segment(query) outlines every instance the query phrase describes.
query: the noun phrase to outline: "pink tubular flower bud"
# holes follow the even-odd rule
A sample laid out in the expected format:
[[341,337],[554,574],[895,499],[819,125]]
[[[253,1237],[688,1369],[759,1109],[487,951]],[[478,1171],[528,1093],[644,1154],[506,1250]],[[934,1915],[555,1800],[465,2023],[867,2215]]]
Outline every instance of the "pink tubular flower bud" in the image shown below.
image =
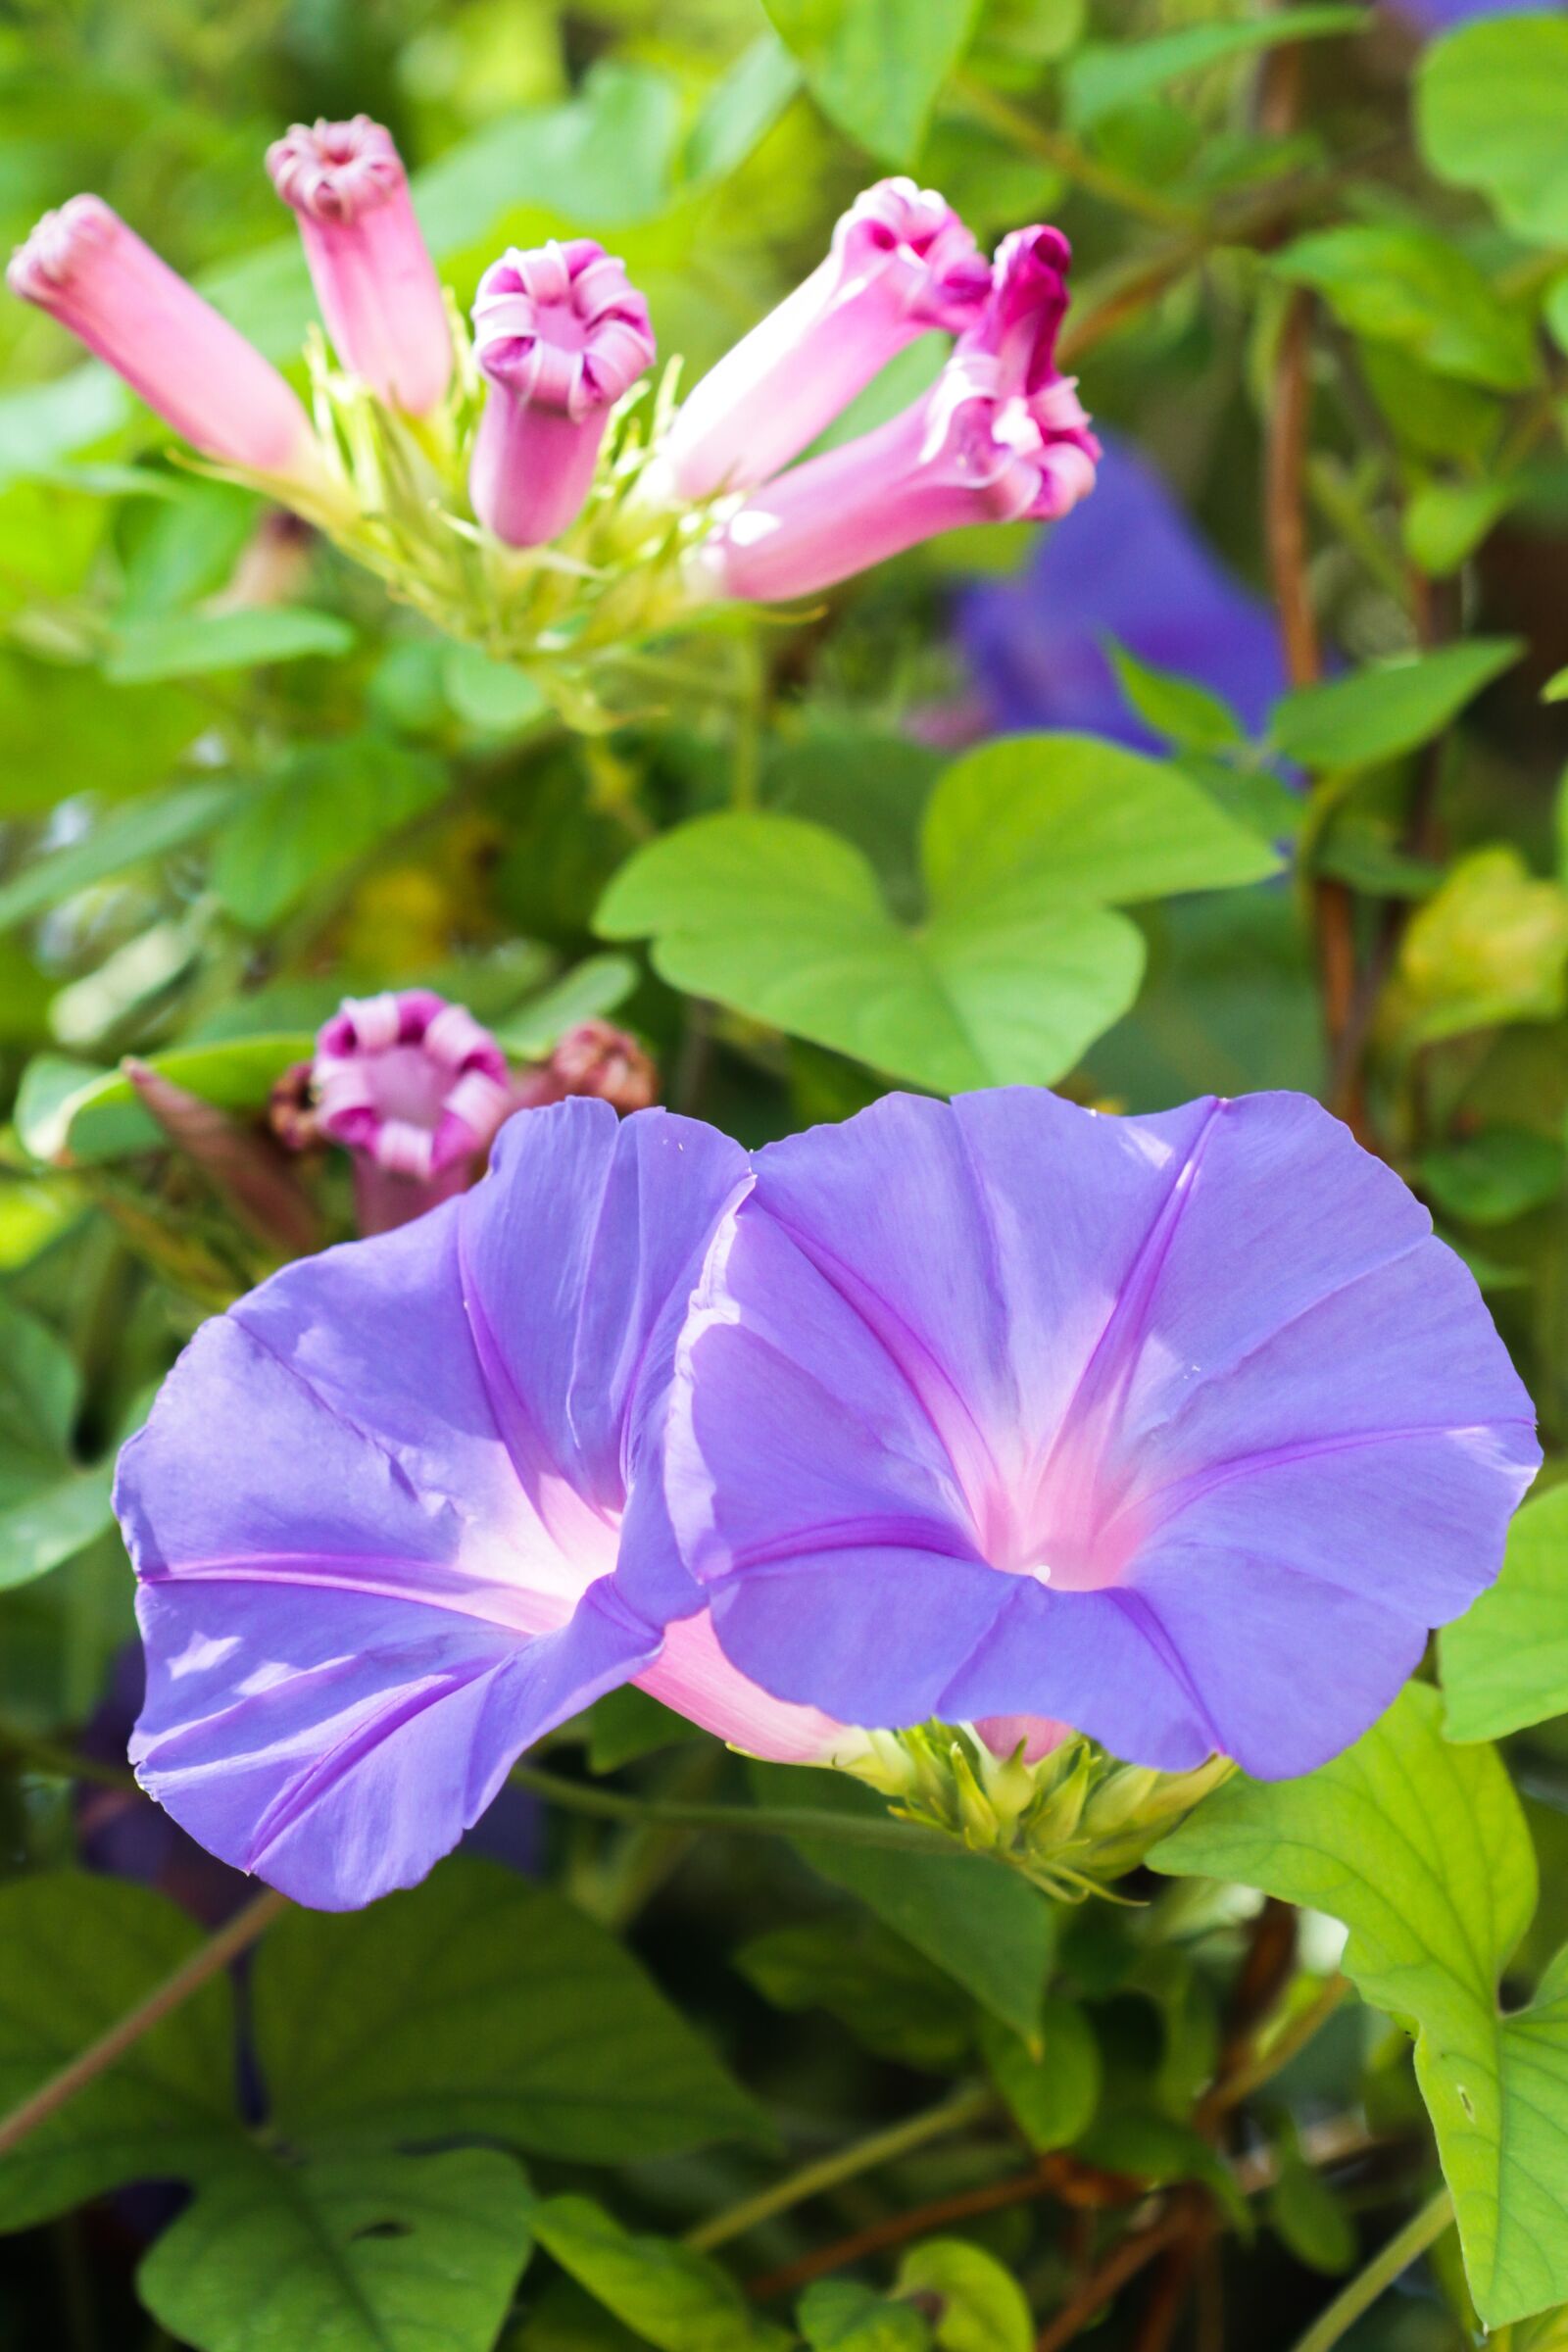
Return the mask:
[[1073,1735],[1070,1726],[1055,1719],[1029,1715],[991,1717],[977,1720],[972,1728],[987,1749],[1001,1761],[1008,1762],[1022,1744],[1022,1761],[1027,1764],[1039,1762]]
[[469,487],[475,515],[500,539],[517,547],[539,544],[556,537],[579,513],[588,493],[611,410],[652,363],[656,347],[644,299],[627,284],[623,264],[587,238],[523,252],[512,249],[483,274],[473,309],[475,358],[490,386],[473,455]]
[[884,180],[863,193],[836,225],[829,254],[810,276],[726,355],[696,387],[674,417],[662,449],[674,491],[690,501],[753,487],[805,449],[898,351],[933,327],[957,333],[976,323],[990,291],[991,271],[971,234],[941,196],[900,176]]
[[696,558],[699,584],[709,594],[764,602],[808,596],[940,532],[981,520],[1058,519],[1092,490],[1100,450],[1071,380],[1055,373],[1054,342],[1066,302],[1067,241],[1052,228],[1018,231],[1003,245],[987,308],[926,396],[884,426],[764,484],[704,543]]
[[362,114],[349,122],[294,125],[268,150],[267,165],[276,192],[296,213],[310,272],[331,343],[341,362],[385,402],[413,416],[425,415],[443,399],[452,374],[453,353],[443,292],[414,212],[403,165],[388,131]]
[[186,440],[210,458],[260,474],[316,487],[321,472],[306,412],[284,379],[250,343],[94,195],[80,194],[44,218],[12,256],[6,278],[12,292],[45,310],[109,366]]
[[346,1001],[318,1034],[313,1071],[318,1131],[354,1152],[361,1227],[364,1232],[386,1231],[467,1187],[509,1108],[506,1059],[498,1044],[467,1010],[424,989]]

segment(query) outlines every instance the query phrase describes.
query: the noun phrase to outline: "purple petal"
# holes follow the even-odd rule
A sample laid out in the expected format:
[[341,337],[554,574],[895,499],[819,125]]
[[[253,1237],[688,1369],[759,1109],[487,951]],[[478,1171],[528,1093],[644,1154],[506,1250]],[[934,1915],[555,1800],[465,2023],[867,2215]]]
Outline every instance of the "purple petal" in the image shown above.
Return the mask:
[[352,1904],[419,1877],[485,1806],[515,1754],[555,1723],[657,1658],[662,1634],[608,1582],[620,1560],[695,1607],[701,1599],[672,1557],[658,1477],[639,1479],[651,1410],[667,1389],[674,1336],[713,1223],[748,1177],[739,1148],[700,1125],[651,1111],[620,1123],[607,1103],[574,1100],[511,1121],[481,1186],[399,1231],[294,1264],[196,1336],[122,1463],[117,1502],[139,1576],[150,1689],[134,1750],[144,1784],[212,1849],[316,1904]]
[[720,1234],[678,1358],[665,1480],[674,1529],[730,1656],[778,1694],[870,1725],[1031,1712],[1067,1719],[1129,1758],[1175,1769],[1220,1746],[1261,1775],[1298,1772],[1345,1744],[1381,1709],[1419,1655],[1426,1629],[1458,1613],[1497,1569],[1507,1518],[1539,1460],[1529,1403],[1470,1279],[1397,1179],[1304,1097],[1196,1103],[1153,1119],[1107,1119],[1022,1088],[936,1103],[892,1097],[843,1127],[794,1139],[761,1154],[757,1186]]

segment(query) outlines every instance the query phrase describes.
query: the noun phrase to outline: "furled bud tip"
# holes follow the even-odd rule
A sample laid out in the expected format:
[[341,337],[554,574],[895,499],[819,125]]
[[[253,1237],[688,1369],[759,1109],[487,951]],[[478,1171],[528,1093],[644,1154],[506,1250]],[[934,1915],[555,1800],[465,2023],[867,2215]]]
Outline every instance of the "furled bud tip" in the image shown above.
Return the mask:
[[468,1011],[425,989],[348,1000],[318,1033],[313,1070],[318,1131],[354,1152],[362,1231],[384,1231],[468,1186],[508,1110],[507,1064],[499,1045]]
[[6,280],[14,293],[45,310],[124,379],[159,415],[199,451],[225,464],[304,486],[320,486],[321,470],[306,413],[281,375],[225,320],[94,195],[82,193],[43,219],[11,258]]
[[443,292],[414,212],[403,165],[388,130],[362,114],[349,122],[296,124],[268,150],[267,163],[277,195],[296,212],[311,275],[330,340],[341,362],[388,404],[417,416],[440,403],[451,379],[453,356]]
[[760,489],[704,542],[695,559],[699,593],[764,602],[808,596],[940,532],[981,520],[1058,519],[1092,490],[1100,450],[1071,380],[1056,373],[1054,347],[1066,303],[1067,241],[1054,229],[1016,231],[1002,247],[988,303],[926,396],[882,427],[787,472]]
[[662,451],[674,492],[688,500],[753,487],[805,449],[900,349],[932,328],[957,333],[978,321],[991,287],[991,271],[972,235],[941,196],[900,176],[867,189],[836,225],[829,255],[801,286],[733,348],[696,387],[672,421]]
[[475,514],[496,536],[514,546],[535,545],[556,537],[578,514],[588,494],[610,412],[654,360],[656,348],[645,300],[628,285],[623,265],[590,239],[575,239],[525,252],[512,249],[484,273],[474,305],[475,358],[490,386],[473,455],[469,487]]
[[590,1019],[563,1034],[548,1060],[520,1074],[510,1098],[514,1107],[536,1107],[574,1096],[598,1097],[623,1114],[649,1107],[658,1101],[659,1083],[656,1065],[633,1037],[605,1020]]

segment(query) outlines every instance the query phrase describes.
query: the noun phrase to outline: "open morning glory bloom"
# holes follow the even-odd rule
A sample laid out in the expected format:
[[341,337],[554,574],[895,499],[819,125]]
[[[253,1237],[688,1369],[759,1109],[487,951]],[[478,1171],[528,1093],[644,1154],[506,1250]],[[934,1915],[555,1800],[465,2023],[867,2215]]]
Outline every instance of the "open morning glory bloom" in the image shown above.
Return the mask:
[[813,272],[720,360],[682,403],[660,448],[675,495],[694,500],[755,486],[799,455],[902,348],[931,329],[959,332],[979,319],[991,288],[991,270],[968,230],[940,194],[896,176],[863,191],[835,226],[829,253]]
[[1014,231],[999,251],[987,306],[926,394],[886,424],[781,473],[757,490],[693,552],[692,576],[704,595],[768,603],[811,595],[944,531],[975,522],[1059,518],[1093,489],[1099,448],[1071,380],[1056,372],[1054,348],[1066,302],[1067,240],[1053,228]]
[[330,340],[341,362],[387,402],[413,415],[425,415],[443,399],[453,370],[452,341],[442,287],[416,218],[405,170],[389,131],[363,114],[347,122],[296,124],[268,150],[267,167],[278,196],[296,212],[308,266]]
[[1398,1179],[1310,1099],[1281,1094],[1197,1102],[1152,1117],[1102,1117],[1038,1090],[1009,1088],[942,1102],[892,1096],[849,1122],[769,1146],[719,1233],[678,1354],[665,1461],[672,1525],[727,1657],[776,1694],[871,1727],[1032,1713],[1063,1718],[1132,1763],[1185,1771],[1218,1750],[1261,1778],[1305,1772],[1348,1744],[1379,1714],[1419,1660],[1429,1628],[1458,1615],[1498,1570],[1507,1519],[1540,1461],[1530,1403],[1465,1268]]
[[317,1130],[354,1152],[362,1232],[382,1232],[467,1187],[511,1105],[507,1058],[496,1041],[466,1008],[422,988],[346,1001],[319,1032],[311,1071]]
[[741,1149],[701,1124],[652,1110],[621,1121],[605,1102],[575,1099],[511,1119],[480,1185],[395,1232],[293,1263],[196,1335],[122,1460],[115,1499],[137,1574],[149,1687],[131,1752],[141,1782],[204,1846],[312,1905],[345,1908],[419,1879],[487,1806],[521,1749],[609,1688],[630,1679],[706,1727],[758,1752],[800,1761],[827,1755],[839,1728],[751,1686],[723,1657],[701,1612],[664,1632],[620,1597],[617,1571],[640,1562],[644,1582],[686,1581],[672,1564],[658,1461],[674,1341],[713,1227],[750,1180]]
[[657,352],[645,299],[628,284],[623,264],[591,239],[580,238],[526,251],[512,249],[484,272],[473,307],[474,358],[489,386],[472,457],[469,485],[474,512],[498,539],[526,547],[551,539],[575,519],[588,495],[611,411],[651,364]]

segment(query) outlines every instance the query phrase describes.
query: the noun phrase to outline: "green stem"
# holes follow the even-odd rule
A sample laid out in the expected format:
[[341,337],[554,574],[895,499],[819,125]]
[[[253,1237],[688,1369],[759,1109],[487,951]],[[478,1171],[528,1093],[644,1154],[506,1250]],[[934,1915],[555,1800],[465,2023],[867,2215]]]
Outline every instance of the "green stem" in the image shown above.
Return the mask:
[[88,2046],[0,2119],[0,2155],[5,2155],[118,2061],[143,2036],[259,1938],[265,1931],[288,1906],[286,1897],[272,1889],[265,1889],[194,1950],[166,1979]]
[[57,1778],[76,1781],[125,1791],[134,1791],[137,1785],[128,1767],[82,1755],[63,1743],[0,1720],[0,1747],[21,1763]]
[[1446,2185],[1395,2235],[1334,2300],[1297,2343],[1294,2352],[1331,2352],[1353,2324],[1410,2265],[1442,2236],[1454,2220],[1451,2194]]
[[710,2251],[773,2217],[858,2175],[899,2158],[982,2119],[995,2108],[995,2095],[988,2086],[971,2086],[932,2109],[870,2135],[796,2171],[771,2186],[732,2205],[687,2234],[683,2242],[695,2251]]
[[917,1852],[953,1854],[957,1848],[949,1838],[887,1818],[844,1814],[823,1808],[764,1808],[723,1803],[705,1804],[633,1797],[580,1784],[523,1763],[514,1766],[511,1780],[564,1809],[610,1821],[661,1823],[674,1827],[705,1828],[751,1835],[830,1838],[842,1842]]
[[1193,222],[1195,209],[1129,178],[1090,155],[1070,133],[1045,124],[977,78],[961,72],[950,78],[950,87],[971,113],[1015,147],[1035,157],[1089,193],[1124,211],[1165,226]]

